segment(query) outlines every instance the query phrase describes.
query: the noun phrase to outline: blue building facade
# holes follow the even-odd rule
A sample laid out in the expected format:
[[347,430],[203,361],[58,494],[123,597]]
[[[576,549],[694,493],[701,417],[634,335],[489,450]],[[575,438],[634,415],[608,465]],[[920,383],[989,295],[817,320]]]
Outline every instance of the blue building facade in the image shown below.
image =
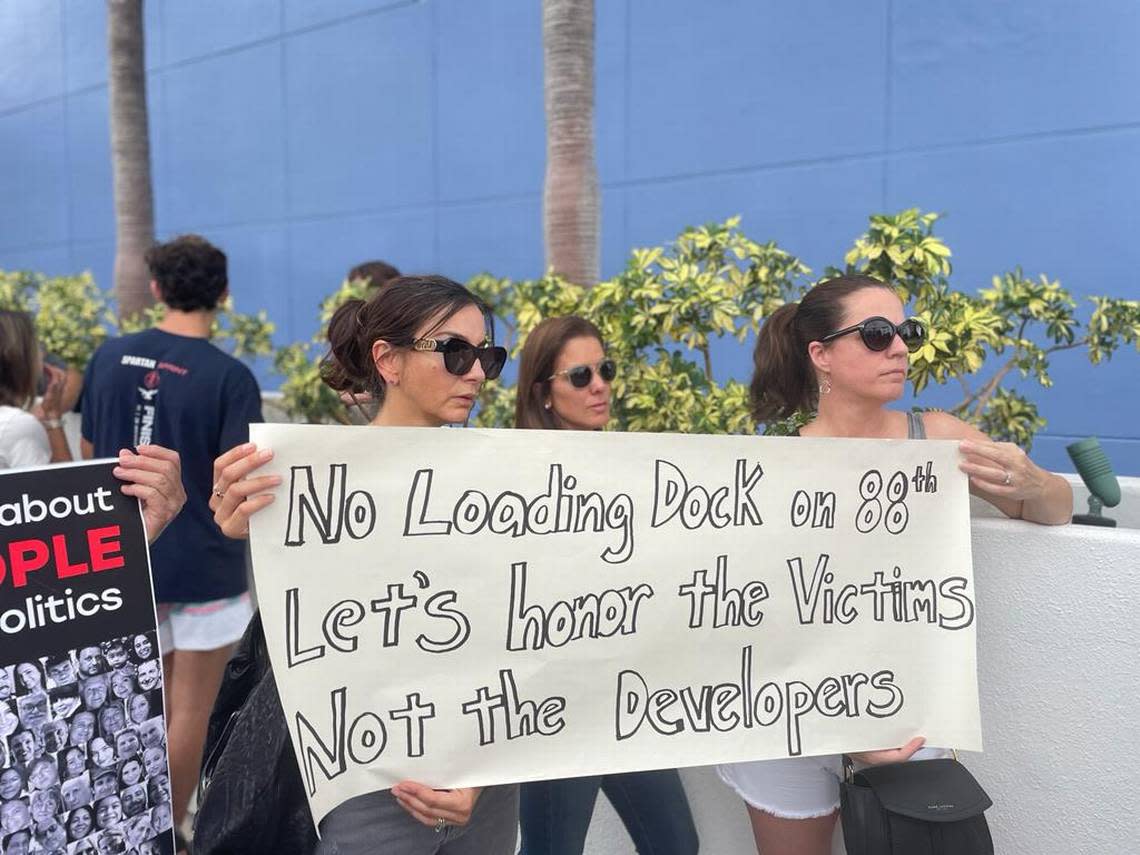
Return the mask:
[[[751,238],[777,241],[816,269],[838,263],[871,214],[913,206],[947,213],[938,230],[954,251],[954,285],[963,291],[988,286],[992,276],[1020,264],[1030,276],[1044,272],[1077,294],[1140,298],[1140,97],[1140,3],[1104,0],[1094,7],[1058,0],[968,0],[947,4],[882,0],[848,3],[837,0],[596,0],[597,149],[603,192],[603,274],[620,270],[631,247],[666,242],[685,226],[740,214]],[[541,195],[545,153],[540,0],[147,0],[147,65],[158,234],[200,231],[227,249],[238,308],[269,310],[283,341],[309,337],[316,325],[316,306],[355,262],[381,256],[407,271],[438,271],[459,279],[481,271],[519,278],[542,273]],[[115,242],[109,149],[105,4],[99,0],[3,0],[0,20],[0,267],[56,274],[88,269],[109,288]],[[1055,469],[1071,469],[1063,445],[1079,436],[1098,434],[1120,473],[1140,475],[1140,358],[1131,349],[1095,369],[1076,351],[1053,359],[1054,389],[1027,388],[1050,423],[1033,447],[1036,460]],[[744,378],[750,365],[747,349],[727,342],[717,348],[718,374]],[[951,403],[956,390],[934,390],[923,403]]]

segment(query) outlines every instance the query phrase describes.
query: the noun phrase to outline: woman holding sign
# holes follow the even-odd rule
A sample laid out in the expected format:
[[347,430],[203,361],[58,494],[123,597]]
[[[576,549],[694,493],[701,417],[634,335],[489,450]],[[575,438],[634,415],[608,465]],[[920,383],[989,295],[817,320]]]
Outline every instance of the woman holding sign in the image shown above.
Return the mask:
[[[380,408],[371,425],[436,427],[465,423],[484,380],[498,378],[507,358],[505,348],[493,346],[493,323],[489,307],[462,286],[442,277],[408,277],[392,279],[365,301],[351,299],[338,308],[329,325],[330,352],[322,366],[323,380],[337,392],[369,395]],[[518,812],[517,785],[439,790],[404,780],[388,791],[369,793],[344,802],[322,819],[317,853],[439,853],[443,855],[506,855],[514,852]],[[215,483],[211,505],[221,530],[230,537],[247,538],[249,517],[272,502],[280,478],[254,475],[256,469],[272,457],[272,451],[248,444],[235,448],[215,461]]]
[[[790,417],[797,412],[814,412],[816,416],[799,431],[800,436],[896,439],[961,439],[961,468],[969,477],[971,492],[989,501],[1008,516],[1048,525],[1065,524],[1072,513],[1072,492],[1066,480],[1035,465],[1016,444],[993,442],[974,427],[944,412],[914,414],[886,408],[904,393],[909,353],[924,345],[926,333],[920,321],[905,318],[903,306],[892,287],[869,276],[851,275],[820,282],[800,300],[777,309],[760,330],[754,353],[755,368],[751,386],[752,414],[758,423]],[[840,755],[732,764],[718,767],[719,774],[747,803],[758,851],[764,855],[828,855],[839,803]],[[910,759],[925,742],[920,736],[901,748],[853,755],[860,761],[872,764]]]
[[[698,851],[699,841],[678,771],[670,769],[523,783],[520,788],[521,855],[581,855],[599,790],[605,794],[622,820],[638,852],[659,855],[689,855]],[[607,357],[600,332],[590,321],[574,315],[543,320],[528,336],[521,355],[515,425],[519,428],[602,430],[610,420],[611,385],[617,373],[615,361]]]

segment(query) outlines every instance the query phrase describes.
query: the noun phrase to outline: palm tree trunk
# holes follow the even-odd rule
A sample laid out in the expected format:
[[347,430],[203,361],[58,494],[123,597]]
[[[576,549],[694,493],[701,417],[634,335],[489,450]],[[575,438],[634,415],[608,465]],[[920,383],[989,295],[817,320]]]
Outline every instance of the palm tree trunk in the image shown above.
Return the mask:
[[149,289],[149,275],[143,256],[154,240],[154,225],[146,93],[145,56],[142,0],[108,0],[108,34],[111,142],[116,220],[116,250],[114,272],[114,285],[120,319],[135,314],[153,302]]
[[547,267],[574,283],[589,286],[595,284],[599,277],[600,198],[594,147],[594,0],[543,0],[543,31],[547,149],[543,220]]

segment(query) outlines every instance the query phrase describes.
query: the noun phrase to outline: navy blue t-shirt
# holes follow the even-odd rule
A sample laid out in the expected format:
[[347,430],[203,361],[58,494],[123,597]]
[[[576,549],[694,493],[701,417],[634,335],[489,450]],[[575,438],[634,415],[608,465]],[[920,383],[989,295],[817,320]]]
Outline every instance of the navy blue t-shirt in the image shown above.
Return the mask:
[[249,368],[202,338],[186,337],[154,329],[104,342],[87,366],[81,401],[82,437],[92,443],[96,457],[117,456],[120,449],[155,443],[179,452],[187,503],[150,549],[156,599],[160,602],[200,602],[237,596],[247,589],[244,543],[224,537],[214,522],[208,504],[212,488],[212,463],[219,454],[248,440],[248,424],[262,421],[260,390]]

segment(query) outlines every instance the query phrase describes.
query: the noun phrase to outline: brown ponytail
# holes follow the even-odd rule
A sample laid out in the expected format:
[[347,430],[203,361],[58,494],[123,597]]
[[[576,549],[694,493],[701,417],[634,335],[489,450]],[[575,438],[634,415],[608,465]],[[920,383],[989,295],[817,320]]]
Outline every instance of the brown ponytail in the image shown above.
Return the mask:
[[790,303],[781,307],[768,318],[760,329],[753,354],[754,372],[750,388],[752,418],[761,423],[785,418],[798,410],[813,407],[816,400],[811,396],[813,376],[809,376],[805,345],[801,347],[795,332],[795,320],[799,307],[799,303]]
[[840,328],[844,315],[844,302],[848,296],[871,286],[894,291],[888,285],[872,277],[856,274],[837,277],[818,283],[799,302],[785,305],[768,318],[759,332],[753,355],[754,369],[750,390],[752,416],[758,422],[763,423],[789,417],[798,411],[814,411],[818,405],[818,382],[808,354],[808,346]]

